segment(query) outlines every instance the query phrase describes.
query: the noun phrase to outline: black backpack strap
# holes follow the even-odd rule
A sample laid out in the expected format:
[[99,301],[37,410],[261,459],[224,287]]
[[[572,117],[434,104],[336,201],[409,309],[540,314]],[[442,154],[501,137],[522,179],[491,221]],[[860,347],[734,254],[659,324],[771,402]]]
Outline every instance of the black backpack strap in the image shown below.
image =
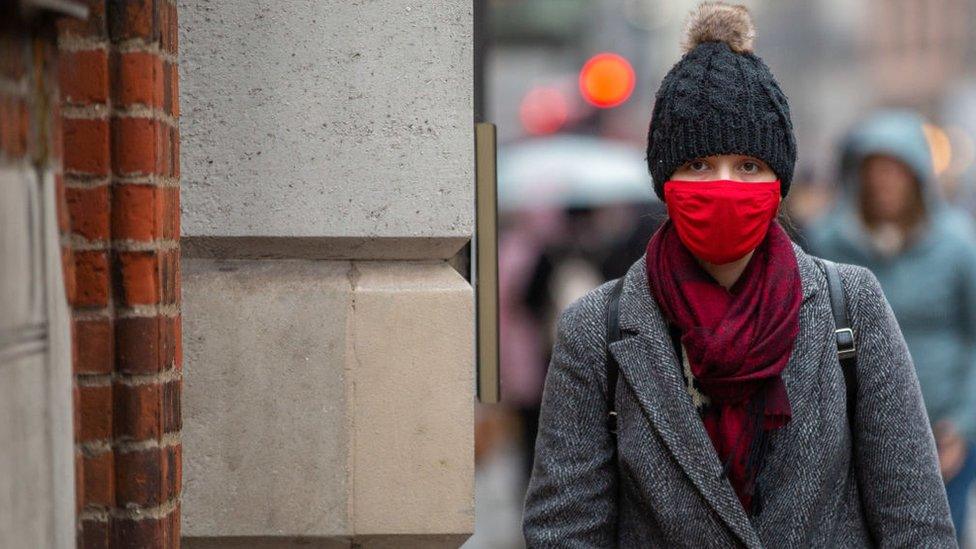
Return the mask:
[[615,403],[615,391],[617,383],[619,366],[609,349],[609,343],[622,339],[619,323],[619,303],[624,277],[620,276],[612,288],[607,308],[607,344],[606,353],[609,411],[607,421],[608,429],[612,437],[616,438],[617,424],[617,415]]
[[849,320],[846,304],[845,294],[841,278],[836,264],[828,260],[820,259],[827,279],[832,311],[835,323],[835,334],[838,356],[845,380],[847,399],[847,412],[850,424],[854,426],[854,415],[856,407],[857,392],[856,349],[853,329]]
[[[839,361],[843,372],[846,390],[848,423],[851,430],[852,462],[856,464],[856,447],[855,418],[858,386],[857,375],[857,352],[853,328],[849,319],[844,290],[837,265],[831,261],[819,259],[827,279],[832,312],[835,323],[835,336]],[[869,537],[871,541],[871,546],[876,546],[874,533],[869,530]],[[865,508],[862,501],[862,513]]]

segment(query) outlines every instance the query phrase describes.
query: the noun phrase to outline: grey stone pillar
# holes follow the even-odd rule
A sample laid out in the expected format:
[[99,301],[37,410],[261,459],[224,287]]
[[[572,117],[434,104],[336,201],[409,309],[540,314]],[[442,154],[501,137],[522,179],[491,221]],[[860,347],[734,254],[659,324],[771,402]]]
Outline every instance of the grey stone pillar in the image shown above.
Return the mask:
[[315,540],[323,546],[457,547],[472,533],[474,522],[473,479],[474,318],[472,287],[446,262],[473,236],[472,17],[470,2],[431,1],[203,2],[180,0],[183,298],[185,363],[183,536],[187,547],[283,547]]

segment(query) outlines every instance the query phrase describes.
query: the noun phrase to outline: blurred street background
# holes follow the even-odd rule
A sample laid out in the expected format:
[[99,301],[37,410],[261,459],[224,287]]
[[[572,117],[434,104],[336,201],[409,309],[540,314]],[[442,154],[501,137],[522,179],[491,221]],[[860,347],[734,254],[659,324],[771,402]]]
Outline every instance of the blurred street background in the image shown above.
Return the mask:
[[[643,253],[648,237],[663,219],[664,207],[653,195],[644,157],[647,127],[659,81],[679,58],[682,22],[696,3],[690,0],[487,0],[483,48],[483,117],[498,125],[498,155],[502,405],[478,405],[476,433],[476,533],[464,547],[521,547],[521,508],[531,464],[538,410],[556,316],[572,301],[604,281],[619,276]],[[859,181],[863,169],[842,170],[842,157],[850,152],[848,135],[876,110],[896,108],[922,117],[923,147],[933,178],[914,170],[917,187],[930,179],[930,192],[958,218],[958,239],[972,243],[970,219],[976,209],[976,40],[976,0],[823,0],[795,1],[747,0],[757,27],[756,53],[769,65],[789,99],[798,143],[797,175],[786,206],[794,238],[807,247],[811,230],[845,205],[844,181]],[[964,384],[976,363],[965,300],[949,297],[947,303],[959,303],[960,310],[938,310],[947,327],[937,337],[960,343],[960,364],[944,382]],[[925,268],[930,256],[920,253],[910,237],[899,240],[890,253],[876,253],[882,271],[896,264]],[[919,318],[883,273],[878,274],[912,347],[922,337],[912,332],[912,320]],[[924,389],[929,409],[940,409],[939,393]],[[954,412],[976,416],[964,401]],[[829,244],[809,251],[830,257]],[[875,242],[874,232],[865,224],[865,241]],[[964,288],[976,274],[962,270]],[[895,158],[913,170],[918,167],[903,157]],[[901,139],[894,128],[886,138]],[[955,472],[971,467],[955,464]]]

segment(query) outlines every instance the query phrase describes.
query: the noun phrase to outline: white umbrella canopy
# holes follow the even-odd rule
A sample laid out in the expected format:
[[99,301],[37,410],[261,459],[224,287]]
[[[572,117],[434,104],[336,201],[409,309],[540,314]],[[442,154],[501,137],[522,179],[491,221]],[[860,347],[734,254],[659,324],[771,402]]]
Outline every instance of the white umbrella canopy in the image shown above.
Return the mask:
[[656,200],[642,149],[627,144],[594,137],[564,134],[523,141],[499,148],[498,156],[498,193],[499,209],[506,210],[551,206],[564,207],[594,207],[617,203],[651,202]]

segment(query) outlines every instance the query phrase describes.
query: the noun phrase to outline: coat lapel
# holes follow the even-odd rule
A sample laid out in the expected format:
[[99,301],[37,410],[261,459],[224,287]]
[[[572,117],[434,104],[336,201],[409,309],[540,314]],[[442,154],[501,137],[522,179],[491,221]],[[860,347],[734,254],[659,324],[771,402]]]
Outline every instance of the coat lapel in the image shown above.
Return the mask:
[[[623,377],[633,390],[644,414],[655,429],[671,454],[707,503],[740,540],[750,547],[760,547],[761,542],[728,480],[722,476],[722,466],[689,394],[662,315],[650,291],[645,270],[646,255],[632,265],[625,277],[620,300],[620,325],[623,337],[609,346],[619,365]],[[815,289],[809,268],[816,269],[811,260],[794,244],[800,266],[804,302]]]
[[815,295],[826,292],[826,279],[814,260],[795,246],[804,294],[804,299],[800,314],[800,330],[789,361],[782,374],[793,413],[791,423],[773,433],[772,441],[775,447],[769,454],[761,475],[768,483],[776,486],[776,491],[767,495],[763,512],[756,526],[761,530],[778,523],[776,516],[795,512],[796,494],[804,492],[805,487],[796,487],[794,483],[809,485],[812,481],[810,471],[823,471],[824,452],[808,452],[809,448],[822,447],[825,439],[831,436],[821,419],[826,403],[843,397],[832,390],[837,388],[824,380],[824,365],[840,368],[832,361],[836,353],[829,300],[822,294],[820,299],[809,299]]

